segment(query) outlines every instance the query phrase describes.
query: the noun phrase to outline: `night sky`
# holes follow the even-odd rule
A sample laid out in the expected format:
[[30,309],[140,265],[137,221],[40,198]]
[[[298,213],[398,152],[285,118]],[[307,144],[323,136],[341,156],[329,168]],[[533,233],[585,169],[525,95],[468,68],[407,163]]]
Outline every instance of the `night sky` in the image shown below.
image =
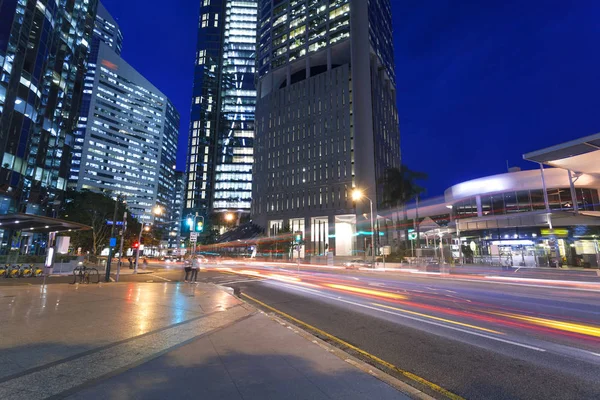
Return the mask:
[[[466,180],[506,171],[506,165],[536,168],[534,164],[522,161],[522,154],[600,131],[600,22],[600,2],[593,0],[468,1],[464,0],[392,0],[400,125],[403,160],[410,168],[428,173],[430,178],[425,183],[429,196],[441,195],[447,187]],[[184,170],[195,51],[199,0],[103,0],[104,5],[118,21],[124,34],[123,57],[172,100],[182,116],[177,167]]]

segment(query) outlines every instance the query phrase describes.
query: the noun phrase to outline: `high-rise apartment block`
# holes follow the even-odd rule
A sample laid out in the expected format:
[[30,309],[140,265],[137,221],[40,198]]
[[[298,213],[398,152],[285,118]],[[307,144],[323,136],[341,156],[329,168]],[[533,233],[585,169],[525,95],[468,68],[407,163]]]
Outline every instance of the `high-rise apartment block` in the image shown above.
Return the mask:
[[[258,0],[256,137],[254,149],[252,212],[254,222],[273,232],[287,225],[294,231],[303,233],[308,254],[322,254],[331,252],[339,256],[348,256],[360,251],[371,251],[370,217],[376,218],[382,195],[381,178],[388,168],[400,166],[400,138],[396,100],[390,0]],[[360,189],[365,197],[360,201],[352,202],[353,189]],[[371,216],[368,198],[373,201],[374,210]]]
[[0,1],[0,160],[0,214],[16,211],[50,215],[60,206],[68,181],[71,155],[84,85],[85,63],[89,50],[97,4],[97,0],[63,0],[59,2],[47,0]]
[[254,129],[254,116],[256,96],[255,83],[255,59],[257,16],[257,1],[212,0],[201,2],[195,72],[188,151],[184,213],[201,215],[208,218],[212,212],[230,211],[249,214],[251,206]]

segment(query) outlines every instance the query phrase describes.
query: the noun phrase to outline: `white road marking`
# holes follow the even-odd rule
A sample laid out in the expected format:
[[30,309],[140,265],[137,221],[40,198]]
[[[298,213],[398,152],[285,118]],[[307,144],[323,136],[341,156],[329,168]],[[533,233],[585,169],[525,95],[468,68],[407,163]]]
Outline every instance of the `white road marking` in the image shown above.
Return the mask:
[[157,275],[151,274],[148,275],[153,277],[166,281],[170,282],[171,280]]
[[259,282],[265,280],[263,279],[244,279],[242,280],[237,280],[222,282],[218,282],[219,285],[225,285],[238,283],[253,282]]
[[[424,323],[462,332],[509,344],[541,352],[545,352],[546,350],[541,348],[520,343],[480,333],[456,327],[446,325],[432,321],[425,320],[417,317],[406,315],[383,309],[339,298],[328,296],[321,293],[310,290],[311,293],[321,297],[342,302],[377,311],[390,314]],[[303,288],[299,288],[292,285],[278,283],[289,288],[300,291],[307,291]]]

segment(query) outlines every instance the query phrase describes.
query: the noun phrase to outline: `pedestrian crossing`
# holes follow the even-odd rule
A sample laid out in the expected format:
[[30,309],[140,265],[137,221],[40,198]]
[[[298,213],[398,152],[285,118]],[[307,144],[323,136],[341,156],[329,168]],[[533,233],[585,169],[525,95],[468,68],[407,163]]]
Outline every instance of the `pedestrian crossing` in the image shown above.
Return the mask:
[[264,280],[264,278],[243,276],[232,274],[211,274],[206,274],[200,273],[197,279],[202,282],[216,284],[214,285],[226,286],[238,284],[243,283],[255,282],[259,282]]

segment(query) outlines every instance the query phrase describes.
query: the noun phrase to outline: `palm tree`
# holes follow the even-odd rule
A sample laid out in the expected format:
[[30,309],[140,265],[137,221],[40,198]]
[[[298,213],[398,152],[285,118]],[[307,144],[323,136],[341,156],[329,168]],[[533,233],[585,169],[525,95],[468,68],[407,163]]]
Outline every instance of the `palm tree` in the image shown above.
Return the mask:
[[417,198],[421,194],[425,192],[425,188],[419,185],[416,181],[427,179],[427,174],[422,172],[414,171],[403,164],[398,168],[388,168],[379,182],[383,189],[383,198],[382,205],[384,208],[403,207],[405,238],[408,238],[407,217],[407,210],[406,206],[408,202]]

